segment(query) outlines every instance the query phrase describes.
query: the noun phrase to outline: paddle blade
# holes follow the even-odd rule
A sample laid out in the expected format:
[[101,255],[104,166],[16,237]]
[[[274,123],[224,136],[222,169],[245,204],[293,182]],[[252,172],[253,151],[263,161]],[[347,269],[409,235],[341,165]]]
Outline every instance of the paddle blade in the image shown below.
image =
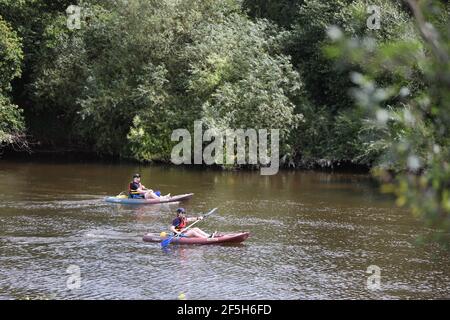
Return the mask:
[[214,213],[218,208],[215,208],[211,210],[211,211],[204,215],[204,217],[208,216]]
[[169,245],[173,238],[173,236],[172,236],[168,238],[163,240],[161,243],[161,247],[164,248],[165,248]]

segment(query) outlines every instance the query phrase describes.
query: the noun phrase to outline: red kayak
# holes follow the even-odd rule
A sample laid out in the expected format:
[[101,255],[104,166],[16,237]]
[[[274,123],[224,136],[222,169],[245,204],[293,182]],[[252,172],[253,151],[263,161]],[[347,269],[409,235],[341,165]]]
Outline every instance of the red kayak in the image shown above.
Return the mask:
[[[171,241],[171,244],[180,244],[185,245],[183,244],[190,245],[194,244],[203,245],[211,244],[232,243],[240,243],[246,240],[250,236],[250,232],[241,232],[239,233],[223,234],[217,235],[213,238],[189,238],[185,237],[175,238]],[[161,238],[159,234],[154,234],[150,233],[143,236],[143,241],[148,242],[155,242],[159,243],[166,238]]]

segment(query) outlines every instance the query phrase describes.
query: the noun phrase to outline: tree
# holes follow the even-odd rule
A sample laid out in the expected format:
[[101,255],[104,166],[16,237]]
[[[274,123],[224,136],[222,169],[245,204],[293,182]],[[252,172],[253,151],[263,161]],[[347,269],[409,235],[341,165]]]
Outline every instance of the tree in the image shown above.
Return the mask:
[[[221,132],[230,129],[280,129],[282,152],[286,153],[290,151],[286,143],[291,130],[297,126],[301,117],[294,114],[293,98],[300,93],[300,80],[298,75],[293,69],[288,58],[275,52],[279,49],[277,41],[272,38],[275,32],[267,21],[252,22],[240,14],[234,13],[216,22],[202,21],[191,34],[191,40],[180,55],[182,64],[188,66],[180,76],[185,82],[185,94],[179,97],[176,105],[183,106],[185,111],[176,111],[179,115],[183,114],[184,128],[192,128],[194,120],[202,120],[206,127]],[[148,141],[156,134],[155,130],[150,130],[141,121],[139,125],[140,131],[134,129],[133,133],[145,133],[138,138]],[[164,132],[165,136],[158,135],[159,139],[169,144],[170,133]],[[147,117],[145,123],[153,125],[156,119]],[[170,156],[170,149],[165,153]],[[178,127],[168,126],[174,130]]]
[[194,120],[212,120],[207,115],[214,114],[215,120],[228,114],[235,114],[237,118],[225,124],[231,127],[242,126],[255,128],[279,126],[285,139],[298,120],[293,114],[294,106],[292,100],[298,93],[299,79],[287,57],[281,54],[276,31],[268,21],[253,22],[241,12],[240,1],[212,1],[193,2],[136,0],[125,3],[121,2],[102,4],[85,1],[82,11],[90,20],[83,22],[81,30],[70,31],[64,28],[63,15],[46,27],[43,45],[50,54],[41,59],[33,85],[35,108],[47,113],[61,114],[60,121],[70,128],[72,139],[93,147],[100,153],[129,157],[145,161],[160,160],[168,161],[171,153],[171,132],[178,128],[192,128]]
[[0,16],[0,148],[6,145],[18,145],[23,143],[23,139],[24,125],[21,113],[17,106],[10,103],[9,94],[11,90],[11,81],[21,75],[21,66],[23,55],[20,38]]

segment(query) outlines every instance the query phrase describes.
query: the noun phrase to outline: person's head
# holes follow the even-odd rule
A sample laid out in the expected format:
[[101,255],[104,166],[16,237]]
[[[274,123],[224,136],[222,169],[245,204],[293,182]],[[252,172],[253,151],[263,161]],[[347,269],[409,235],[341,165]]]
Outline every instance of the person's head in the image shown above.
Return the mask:
[[133,181],[136,182],[140,182],[140,175],[141,174],[137,173],[133,175]]
[[178,208],[176,212],[177,212],[177,217],[185,217],[186,213],[185,209],[183,208]]

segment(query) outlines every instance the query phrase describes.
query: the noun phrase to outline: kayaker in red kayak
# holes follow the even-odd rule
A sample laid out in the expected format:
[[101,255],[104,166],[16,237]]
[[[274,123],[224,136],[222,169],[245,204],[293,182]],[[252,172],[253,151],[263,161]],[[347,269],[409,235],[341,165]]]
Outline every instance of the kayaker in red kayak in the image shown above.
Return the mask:
[[180,234],[180,236],[185,237],[209,238],[213,238],[217,232],[215,232],[212,234],[208,234],[198,228],[194,228],[190,229],[183,233],[183,229],[187,227],[187,223],[196,221],[204,219],[202,216],[198,217],[194,217],[188,218],[186,216],[186,212],[184,208],[177,208],[177,217],[173,221],[170,230],[176,235]]
[[163,200],[168,199],[170,198],[170,194],[169,194],[165,196],[161,196],[160,190],[155,192],[151,189],[147,189],[144,185],[141,184],[141,179],[140,174],[136,174],[133,176],[133,180],[129,185],[129,198],[136,199],[158,199]]

